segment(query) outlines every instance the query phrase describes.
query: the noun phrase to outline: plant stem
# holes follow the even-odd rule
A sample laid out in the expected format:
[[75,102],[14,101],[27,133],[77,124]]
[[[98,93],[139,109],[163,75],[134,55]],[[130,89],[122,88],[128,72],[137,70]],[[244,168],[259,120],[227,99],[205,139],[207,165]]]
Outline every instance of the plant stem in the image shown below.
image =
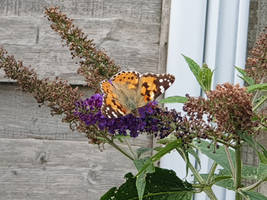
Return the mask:
[[247,191],[252,190],[256,188],[263,182],[265,181],[262,180],[260,180],[258,181],[253,184],[246,187],[240,188],[241,191]]
[[241,187],[241,145],[237,145],[235,151],[236,157],[235,155],[236,164],[235,181],[235,186],[236,192],[235,199],[237,200],[241,200],[241,194],[236,191]]
[[[224,140],[217,138],[216,137],[216,141],[224,145],[230,146],[230,147],[234,148],[235,146],[231,144],[228,143],[230,142],[225,142]],[[213,141],[215,138],[211,136],[207,136],[207,138]]]
[[232,175],[234,180],[236,180],[236,174],[233,162],[231,156],[231,155],[228,149],[230,147],[224,146],[227,157],[230,167]]
[[129,150],[133,156],[135,160],[136,158],[136,156],[127,138],[126,137],[124,141],[126,142],[126,143],[129,149]]
[[105,138],[108,143],[123,154],[124,155],[130,159],[130,160],[134,160],[135,159],[131,157],[128,153],[123,150],[109,138],[107,136],[105,133],[102,133],[101,136]]
[[[177,148],[176,149],[179,154],[180,154],[187,164],[189,168],[193,174],[194,176],[200,184],[198,184],[199,189],[201,185],[204,186],[203,191],[204,192],[205,192],[210,199],[211,200],[217,200],[217,198],[213,192],[211,188],[211,186],[206,186],[206,182],[205,181],[201,176],[199,173],[193,166],[189,160],[185,155],[183,151]],[[213,165],[212,170],[214,170],[215,171],[217,164],[215,164],[216,166]]]
[[203,190],[210,199],[211,200],[217,200],[217,198],[211,188],[212,187],[208,187]]
[[[261,90],[257,90],[254,96],[253,97],[252,101],[252,105],[254,105],[256,100],[257,100],[258,95],[259,97],[260,91]],[[261,85],[264,81],[264,78],[262,78],[260,82]]]
[[252,110],[255,111],[267,100],[267,96],[264,96],[253,108]]
[[180,154],[187,164],[189,168],[197,180],[200,184],[205,184],[205,183],[204,179],[200,176],[199,172],[195,169],[189,160],[185,155],[183,151],[177,148],[176,149],[179,154]]
[[215,162],[213,162],[212,166],[209,172],[209,174],[207,180],[208,185],[210,183],[216,169],[217,165],[217,163]]

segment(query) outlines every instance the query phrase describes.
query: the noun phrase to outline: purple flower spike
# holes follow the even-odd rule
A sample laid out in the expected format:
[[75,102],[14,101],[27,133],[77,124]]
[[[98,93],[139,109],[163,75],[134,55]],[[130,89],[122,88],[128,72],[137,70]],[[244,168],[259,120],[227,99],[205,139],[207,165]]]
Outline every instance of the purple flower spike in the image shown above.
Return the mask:
[[116,118],[111,119],[104,116],[101,112],[101,108],[103,101],[103,96],[100,94],[95,94],[89,98],[79,101],[75,103],[76,108],[75,109],[75,115],[79,117],[81,121],[82,121],[88,126],[96,125],[101,130],[108,130],[109,133],[114,135],[115,134],[125,135],[130,134],[131,137],[137,137],[140,133],[144,133],[144,132],[157,135],[159,134],[162,138],[162,135],[166,136],[172,131],[169,131],[169,127],[165,127],[167,124],[162,122],[161,118],[164,111],[157,107],[157,102],[154,101],[149,103],[145,106],[138,109],[139,116],[137,117],[131,114],[122,117]]

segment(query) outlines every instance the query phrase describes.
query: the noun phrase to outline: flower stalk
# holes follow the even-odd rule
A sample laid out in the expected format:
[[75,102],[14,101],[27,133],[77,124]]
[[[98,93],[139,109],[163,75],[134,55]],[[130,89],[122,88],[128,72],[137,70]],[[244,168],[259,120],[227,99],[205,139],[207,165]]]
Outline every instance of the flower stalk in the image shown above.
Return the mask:
[[228,161],[231,171],[232,175],[234,180],[236,180],[236,174],[234,165],[230,154],[229,150],[227,146],[224,146],[225,151],[227,156]]
[[207,183],[210,184],[212,180],[212,178],[214,174],[218,164],[215,162],[213,162],[212,166],[209,172],[209,174],[207,179]]
[[235,151],[235,156],[236,154],[235,158],[236,164],[235,179],[234,178],[235,182],[235,186],[236,192],[235,199],[238,200],[242,200],[241,195],[238,191],[238,190],[241,186],[241,145],[237,145]]
[[204,180],[199,173],[194,167],[191,163],[189,159],[185,156],[185,154],[181,149],[177,148],[176,149],[177,151],[181,156],[187,164],[189,168],[193,174],[194,176],[200,184],[205,185],[205,181]]
[[107,142],[109,144],[120,152],[128,158],[133,161],[135,159],[131,156],[126,152],[122,149],[114,142],[109,138],[108,138],[106,133],[104,132],[102,133],[101,134],[101,135]]

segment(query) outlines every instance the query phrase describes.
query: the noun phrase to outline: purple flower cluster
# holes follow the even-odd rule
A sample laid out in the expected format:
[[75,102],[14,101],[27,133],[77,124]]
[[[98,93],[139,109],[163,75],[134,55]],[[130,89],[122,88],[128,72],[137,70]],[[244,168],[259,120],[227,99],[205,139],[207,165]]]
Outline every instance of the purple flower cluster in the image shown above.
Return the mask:
[[158,107],[156,102],[150,102],[145,106],[138,109],[139,116],[137,117],[131,114],[122,117],[114,118],[108,118],[101,114],[101,107],[103,100],[102,94],[95,94],[89,98],[76,102],[76,106],[75,115],[79,117],[87,126],[97,126],[101,130],[107,130],[109,133],[114,134],[126,135],[129,133],[131,137],[137,137],[140,133],[144,132],[157,135],[159,134],[161,138],[167,136],[172,130],[169,125],[169,124],[162,120],[162,117],[166,111],[164,111]]

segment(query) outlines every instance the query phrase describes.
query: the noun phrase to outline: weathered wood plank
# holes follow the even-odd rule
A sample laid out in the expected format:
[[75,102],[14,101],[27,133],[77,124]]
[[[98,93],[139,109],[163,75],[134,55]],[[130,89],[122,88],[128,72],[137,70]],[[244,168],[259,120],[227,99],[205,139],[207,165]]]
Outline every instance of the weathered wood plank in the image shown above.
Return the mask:
[[[89,36],[89,38],[94,38],[98,47],[104,48],[117,64],[128,70],[137,70],[141,72],[158,72],[159,43],[161,10],[161,0],[136,1],[124,0],[85,0],[81,1],[71,0],[42,1],[30,0],[15,0],[11,1],[3,0],[0,3],[0,45],[5,48],[18,59],[23,60],[26,65],[30,65],[37,70],[41,77],[53,77],[58,76],[66,79],[70,81],[74,84],[82,84],[82,78],[76,74],[77,66],[71,58],[70,54],[67,48],[61,47],[61,42],[59,36],[50,29],[48,21],[43,16],[44,6],[48,7],[52,5],[58,5],[67,14],[71,17],[75,18],[75,24],[82,28]],[[0,70],[0,80],[5,82],[10,80],[3,78],[4,74]]]
[[[53,78],[57,76],[68,80],[75,84],[82,83],[82,78],[76,74],[78,66],[72,59],[67,47],[62,47],[61,40],[59,36],[49,28],[49,23],[44,19],[40,19],[32,17],[0,17],[0,45],[7,49],[10,54],[14,54],[17,59],[23,60],[26,66],[31,64],[41,77],[48,77]],[[159,40],[160,24],[145,24],[137,22],[130,22],[120,19],[78,19],[74,21],[88,34],[90,38],[94,38],[98,48],[105,49],[107,53],[117,64],[121,65],[124,69],[133,70],[137,70],[141,72],[157,72]],[[8,81],[2,77],[4,76],[2,71],[0,74],[0,81]]]
[[[45,106],[39,107],[34,98],[30,94],[26,94],[18,90],[17,86],[15,85],[6,84],[2,85],[0,83],[0,138],[36,138],[40,139],[61,140],[87,141],[87,138],[83,134],[76,132],[71,131],[68,124],[61,122],[61,116],[51,116],[49,108]],[[131,140],[132,144],[138,146],[151,147],[151,136],[147,136],[143,136]],[[90,91],[86,90],[86,88],[82,88],[80,89],[88,96],[92,95]]]
[[159,54],[158,69],[158,73],[162,73],[166,72],[167,59],[168,45],[169,28],[170,16],[171,0],[163,0],[162,3],[162,4],[161,23],[159,49]]
[[0,0],[0,16],[43,16],[44,8],[52,6],[59,6],[62,11],[67,13],[74,18],[75,16],[91,18],[117,18],[124,19],[130,21],[138,21],[146,23],[160,23],[161,0],[134,0],[136,1],[128,0],[62,0],[45,0],[47,1],[39,0]]
[[133,164],[119,153],[113,149],[107,146],[102,153],[96,146],[90,145],[86,142],[60,141],[53,141],[26,139],[0,139],[0,200],[13,200],[17,199],[21,200],[26,199],[42,200],[46,199],[83,200],[87,199],[94,200],[99,199],[100,196],[110,188],[118,185],[123,182],[123,175],[130,171],[135,172]]

